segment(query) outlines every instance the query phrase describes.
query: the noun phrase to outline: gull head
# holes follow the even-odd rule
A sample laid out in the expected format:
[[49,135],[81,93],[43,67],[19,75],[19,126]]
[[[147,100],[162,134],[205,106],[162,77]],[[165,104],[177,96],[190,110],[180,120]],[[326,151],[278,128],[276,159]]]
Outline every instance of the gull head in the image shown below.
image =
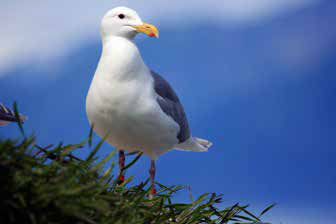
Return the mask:
[[158,38],[159,34],[158,29],[154,25],[148,24],[143,22],[137,13],[133,10],[129,8],[125,7],[117,7],[112,9],[106,13],[102,20],[101,27],[101,31],[103,39],[113,36],[124,37],[124,38],[133,39],[137,33],[143,33],[149,36]]

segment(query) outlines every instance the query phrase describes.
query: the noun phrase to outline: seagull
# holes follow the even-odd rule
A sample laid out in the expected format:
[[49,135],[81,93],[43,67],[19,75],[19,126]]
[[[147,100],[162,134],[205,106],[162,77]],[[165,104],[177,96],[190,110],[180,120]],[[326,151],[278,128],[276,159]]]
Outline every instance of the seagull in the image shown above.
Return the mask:
[[19,114],[19,120],[16,116],[14,112],[14,111],[0,103],[0,126],[4,126],[9,124],[10,123],[15,122],[19,122],[23,123],[26,119],[25,115]]
[[108,143],[119,151],[119,176],[121,181],[125,179],[121,172],[124,168],[125,156],[124,151],[133,152],[141,152],[152,160],[149,171],[151,183],[150,195],[156,195],[154,182],[155,172],[155,161],[161,155],[173,149],[186,151],[201,152],[206,152],[212,143],[206,140],[192,136],[184,109],[177,95],[169,83],[161,76],[149,68],[144,62],[138,48],[134,42],[135,36],[139,33],[143,33],[151,37],[159,38],[159,30],[153,25],[144,23],[135,11],[126,7],[117,7],[107,12],[101,21],[102,53],[97,68],[90,86],[86,100],[86,111],[89,122],[94,131]]

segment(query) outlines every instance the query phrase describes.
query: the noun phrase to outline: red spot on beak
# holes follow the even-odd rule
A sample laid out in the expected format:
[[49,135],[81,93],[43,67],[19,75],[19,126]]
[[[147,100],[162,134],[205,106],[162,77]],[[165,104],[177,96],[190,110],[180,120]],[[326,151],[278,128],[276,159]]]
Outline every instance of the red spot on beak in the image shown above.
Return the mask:
[[153,37],[155,37],[155,34],[154,33],[150,33],[148,36]]

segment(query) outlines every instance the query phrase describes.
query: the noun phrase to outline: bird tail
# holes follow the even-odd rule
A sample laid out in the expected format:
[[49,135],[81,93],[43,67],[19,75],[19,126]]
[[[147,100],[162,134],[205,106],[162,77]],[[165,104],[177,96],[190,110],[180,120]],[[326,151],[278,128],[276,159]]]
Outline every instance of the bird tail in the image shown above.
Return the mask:
[[178,144],[175,148],[177,150],[185,151],[202,152],[207,152],[208,150],[212,145],[213,144],[209,141],[204,139],[194,137],[190,137],[188,140],[182,143]]

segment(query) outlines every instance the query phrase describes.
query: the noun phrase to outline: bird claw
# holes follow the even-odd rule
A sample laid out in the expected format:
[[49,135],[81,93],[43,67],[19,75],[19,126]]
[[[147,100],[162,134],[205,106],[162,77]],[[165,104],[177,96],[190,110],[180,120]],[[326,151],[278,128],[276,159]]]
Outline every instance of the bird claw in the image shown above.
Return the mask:
[[124,175],[121,175],[117,181],[117,184],[120,185],[123,183],[124,183],[125,179]]
[[156,190],[155,187],[151,188],[150,193],[152,195],[156,195],[157,191],[156,193]]

